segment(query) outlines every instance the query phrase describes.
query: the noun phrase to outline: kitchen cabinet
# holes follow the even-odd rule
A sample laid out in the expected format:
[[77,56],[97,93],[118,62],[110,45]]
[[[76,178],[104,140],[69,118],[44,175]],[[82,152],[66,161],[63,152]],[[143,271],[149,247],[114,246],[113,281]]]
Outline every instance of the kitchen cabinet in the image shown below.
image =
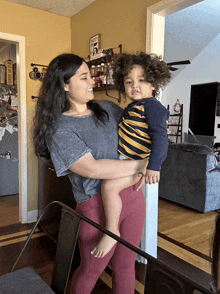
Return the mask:
[[[43,210],[50,202],[55,201],[60,201],[74,209],[76,208],[76,202],[72,190],[72,186],[67,176],[57,177],[51,160],[47,160],[43,158],[39,158],[38,165],[38,187],[39,185],[38,192],[38,212],[40,217]],[[58,231],[58,225],[60,220],[61,214],[61,210],[58,206],[56,207],[52,207],[45,215],[42,219],[40,223],[41,227],[51,236],[56,238]]]

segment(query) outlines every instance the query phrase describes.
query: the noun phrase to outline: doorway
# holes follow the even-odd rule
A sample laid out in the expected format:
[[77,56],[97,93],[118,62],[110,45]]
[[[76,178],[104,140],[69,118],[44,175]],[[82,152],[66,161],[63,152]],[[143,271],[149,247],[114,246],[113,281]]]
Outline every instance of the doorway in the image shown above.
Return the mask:
[[[210,214],[201,215],[175,203],[171,202],[165,202],[163,199],[160,201],[159,214],[160,233],[163,232],[163,239],[158,238],[158,246],[171,253],[183,259],[181,256],[187,256],[189,251],[182,252],[180,245],[184,245],[186,250],[187,246],[183,237],[187,235],[187,226],[191,228],[191,232],[195,232],[193,236],[199,237],[206,234],[207,238],[205,241],[201,237],[206,253],[199,248],[200,240],[197,242],[198,246],[197,248],[190,245],[187,249],[194,249],[195,255],[190,255],[190,258],[184,260],[210,273],[211,265],[207,263],[208,257],[210,250],[210,238],[212,237],[214,226],[215,212],[210,213],[211,218],[210,219],[209,228],[205,234],[197,227],[198,221],[202,223],[204,222],[204,217],[208,217]],[[202,2],[202,0],[189,1],[187,0],[165,0],[159,2],[152,6],[148,7],[147,12],[146,48],[147,53],[153,52],[160,55],[164,56],[164,47],[165,17],[171,14],[179,11],[197,3]],[[206,255],[206,261],[205,259],[198,262],[196,254],[197,253]],[[186,219],[186,227],[183,220],[180,221],[180,216],[183,208]],[[168,216],[170,220],[170,225],[164,220]],[[162,97],[162,103],[166,104],[166,97]],[[165,224],[164,227],[167,226],[163,231],[162,228],[161,223]],[[174,215],[167,215],[171,210]],[[163,246],[160,244],[165,244],[166,242],[168,246]],[[197,262],[192,263],[193,258]],[[178,213],[178,222],[176,217]],[[158,214],[154,217],[158,218]],[[179,239],[176,237],[178,233]],[[171,247],[174,250],[171,252]],[[164,214],[160,213],[164,211]],[[189,215],[185,214],[189,212]],[[190,220],[191,224],[188,224]],[[174,239],[176,243],[174,244]],[[194,224],[195,228],[193,229]],[[179,255],[178,252],[181,252]]]
[[27,193],[28,189],[27,184],[27,133],[26,110],[26,74],[25,51],[25,37],[6,33],[0,32],[0,41],[11,43],[16,45],[16,53],[17,75],[17,85],[18,107],[18,147],[19,169],[19,221],[24,224],[28,222],[27,205]]
[[[164,56],[164,47],[165,25],[165,17],[188,7],[203,1],[204,0],[163,0],[147,8],[146,34],[146,52],[149,53],[153,52],[158,55]],[[166,102],[164,96],[160,96],[160,100],[164,105]]]
[[[146,53],[154,53],[158,55],[164,56],[164,46],[165,24],[165,17],[171,14],[188,7],[203,0],[163,0],[147,8],[146,32]],[[146,227],[154,228],[154,232],[152,232],[152,236],[147,237],[154,241],[154,247],[157,247],[157,228],[156,224],[158,223],[158,210],[157,212],[158,203],[157,202],[159,197],[158,192],[158,188],[155,192],[153,199],[154,209],[151,209],[151,218],[148,218],[146,222]],[[165,104],[166,102],[163,96],[160,95],[159,99],[162,104]],[[151,198],[150,196],[146,199]],[[150,207],[149,203],[147,206]]]

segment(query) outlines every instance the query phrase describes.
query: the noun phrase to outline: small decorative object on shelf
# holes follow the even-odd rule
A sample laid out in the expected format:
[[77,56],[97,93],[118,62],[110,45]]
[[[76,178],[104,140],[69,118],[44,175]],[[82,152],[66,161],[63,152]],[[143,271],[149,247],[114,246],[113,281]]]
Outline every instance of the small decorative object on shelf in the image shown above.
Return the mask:
[[178,114],[181,112],[181,105],[178,98],[177,101],[174,105],[174,111],[177,115]]
[[101,34],[98,34],[90,38],[89,42],[89,46],[90,60],[97,58],[99,58],[106,55],[103,52],[102,54],[101,45]]

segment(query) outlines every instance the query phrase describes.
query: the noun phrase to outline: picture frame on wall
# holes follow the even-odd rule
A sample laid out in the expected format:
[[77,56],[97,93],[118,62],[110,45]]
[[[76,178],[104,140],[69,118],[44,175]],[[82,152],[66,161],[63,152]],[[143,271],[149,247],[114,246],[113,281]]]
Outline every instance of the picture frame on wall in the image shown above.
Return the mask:
[[101,34],[97,34],[95,35],[89,39],[89,47],[90,57],[93,56],[99,52],[99,49],[101,49]]

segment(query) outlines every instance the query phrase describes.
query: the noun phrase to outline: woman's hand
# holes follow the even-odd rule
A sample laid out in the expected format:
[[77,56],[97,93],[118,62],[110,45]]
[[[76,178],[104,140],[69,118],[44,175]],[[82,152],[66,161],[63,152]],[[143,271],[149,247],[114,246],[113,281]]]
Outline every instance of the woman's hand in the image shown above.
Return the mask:
[[138,177],[139,176],[141,180],[140,184],[137,189],[137,191],[145,184],[146,180],[145,175],[146,175],[146,171],[149,161],[148,159],[144,159],[143,162],[144,166],[141,172],[138,173]]

